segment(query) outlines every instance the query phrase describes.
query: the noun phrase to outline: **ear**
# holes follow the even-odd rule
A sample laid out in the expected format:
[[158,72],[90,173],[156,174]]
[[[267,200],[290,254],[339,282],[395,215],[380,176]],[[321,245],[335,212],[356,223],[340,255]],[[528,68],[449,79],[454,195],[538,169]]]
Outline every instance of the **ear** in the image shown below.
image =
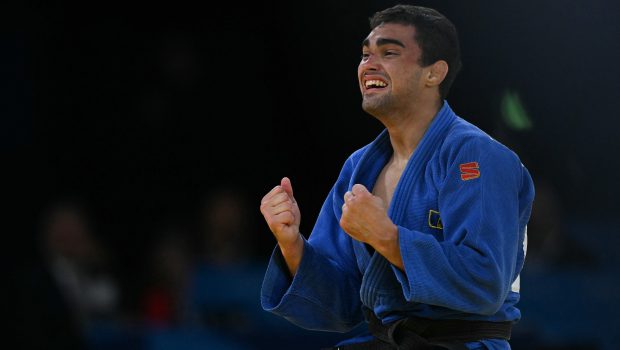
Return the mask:
[[426,66],[427,70],[425,78],[425,82],[427,87],[439,86],[446,76],[448,72],[448,64],[444,60],[440,60],[427,67]]

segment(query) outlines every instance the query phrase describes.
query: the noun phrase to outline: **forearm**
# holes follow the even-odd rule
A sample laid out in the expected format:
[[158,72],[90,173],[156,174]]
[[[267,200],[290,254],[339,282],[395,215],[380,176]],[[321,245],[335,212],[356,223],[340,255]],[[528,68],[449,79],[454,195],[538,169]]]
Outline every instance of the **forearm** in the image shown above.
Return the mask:
[[303,256],[304,247],[303,240],[300,233],[297,238],[293,243],[286,244],[278,243],[280,249],[283,257],[290,273],[291,277],[295,276],[299,267],[301,260]]
[[386,232],[386,234],[378,237],[369,244],[380,254],[388,260],[389,262],[402,271],[405,270],[401,252],[400,249],[399,237],[398,228],[396,225],[392,224],[390,228]]

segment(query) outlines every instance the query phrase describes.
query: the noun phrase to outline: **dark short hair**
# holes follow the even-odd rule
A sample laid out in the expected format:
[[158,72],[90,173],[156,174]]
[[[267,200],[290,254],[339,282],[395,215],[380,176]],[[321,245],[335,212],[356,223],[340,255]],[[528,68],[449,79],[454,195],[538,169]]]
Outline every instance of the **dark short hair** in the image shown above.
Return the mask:
[[422,53],[419,64],[424,67],[433,64],[439,60],[443,60],[447,62],[449,69],[445,78],[439,87],[440,97],[445,99],[453,82],[461,68],[460,51],[458,36],[454,24],[443,15],[434,9],[419,6],[405,5],[400,4],[390,8],[377,12],[370,18],[370,24],[371,30],[384,23],[393,23],[413,26],[416,30],[415,39],[421,49]]

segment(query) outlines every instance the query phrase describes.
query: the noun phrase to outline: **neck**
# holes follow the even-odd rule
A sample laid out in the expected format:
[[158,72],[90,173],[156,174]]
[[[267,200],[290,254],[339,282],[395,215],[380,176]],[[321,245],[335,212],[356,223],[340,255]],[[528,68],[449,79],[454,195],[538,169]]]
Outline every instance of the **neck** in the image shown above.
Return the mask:
[[443,105],[443,101],[439,100],[438,101],[418,106],[416,108],[408,110],[398,115],[394,115],[389,118],[383,118],[388,120],[384,120],[383,123],[387,128],[393,150],[393,161],[397,163],[406,163],[416,148],[435,116]]

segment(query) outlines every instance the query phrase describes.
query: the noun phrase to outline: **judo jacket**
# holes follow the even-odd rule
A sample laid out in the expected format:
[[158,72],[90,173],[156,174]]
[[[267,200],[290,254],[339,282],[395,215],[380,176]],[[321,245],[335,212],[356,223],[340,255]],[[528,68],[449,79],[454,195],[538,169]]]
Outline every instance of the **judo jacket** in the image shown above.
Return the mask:
[[526,231],[534,196],[533,180],[515,153],[454,113],[448,104],[444,102],[408,162],[401,176],[388,209],[388,215],[398,228],[398,236],[404,271],[392,265],[384,257],[348,235],[339,225],[345,193],[355,184],[362,184],[371,191],[377,178],[393,153],[388,133],[386,129],[371,143],[353,153],[346,161],[336,182],[326,198],[311,234],[304,244],[303,256],[296,274],[292,279],[277,246],[269,262],[261,290],[261,303],[264,308],[306,329],[345,332],[364,321],[363,307],[372,310],[384,324],[411,316],[424,318],[499,321],[518,321],[521,315],[516,305],[519,299],[519,275],[524,263],[526,242]]

